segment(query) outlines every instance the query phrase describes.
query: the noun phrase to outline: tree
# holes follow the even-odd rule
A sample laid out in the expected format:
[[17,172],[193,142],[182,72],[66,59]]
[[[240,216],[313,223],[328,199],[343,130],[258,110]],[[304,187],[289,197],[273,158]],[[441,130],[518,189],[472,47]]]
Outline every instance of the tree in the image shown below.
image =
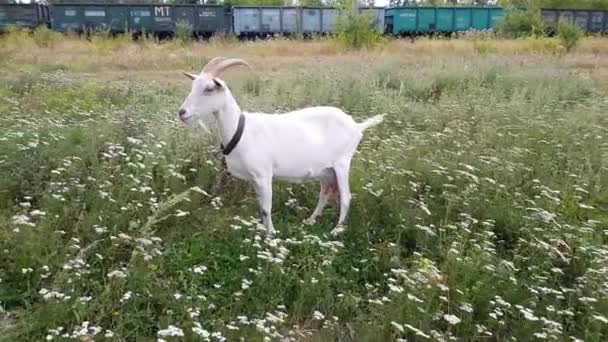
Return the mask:
[[567,8],[590,9],[608,9],[608,0],[499,0],[499,5],[505,7],[532,8]]
[[415,1],[411,0],[390,0],[388,4],[392,7],[407,6],[415,4]]
[[301,6],[318,7],[323,6],[325,5],[322,0],[298,0],[297,3],[297,4]]
[[225,0],[222,4],[229,6],[241,6],[245,5],[266,6],[281,6],[285,5],[285,1],[283,0]]

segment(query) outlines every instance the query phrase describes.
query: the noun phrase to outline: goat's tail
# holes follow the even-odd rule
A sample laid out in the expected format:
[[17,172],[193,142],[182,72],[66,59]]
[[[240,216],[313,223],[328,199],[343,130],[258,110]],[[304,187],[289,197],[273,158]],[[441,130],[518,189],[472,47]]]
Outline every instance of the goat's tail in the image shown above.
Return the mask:
[[383,122],[385,114],[381,114],[372,117],[362,122],[357,124],[360,130],[363,131],[367,129],[375,126]]

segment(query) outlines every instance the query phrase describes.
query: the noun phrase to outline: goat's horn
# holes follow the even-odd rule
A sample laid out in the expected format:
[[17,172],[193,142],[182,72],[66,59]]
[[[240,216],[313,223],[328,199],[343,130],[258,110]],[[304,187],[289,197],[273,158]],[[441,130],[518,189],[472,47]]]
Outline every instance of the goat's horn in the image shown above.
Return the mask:
[[227,58],[219,57],[215,57],[209,61],[203,68],[202,73],[209,72],[209,70],[215,65],[221,61],[226,59]]
[[240,59],[229,59],[222,61],[209,70],[206,71],[216,77],[222,72],[230,67],[239,65],[243,65],[249,67],[247,68],[252,69],[250,65],[244,60]]

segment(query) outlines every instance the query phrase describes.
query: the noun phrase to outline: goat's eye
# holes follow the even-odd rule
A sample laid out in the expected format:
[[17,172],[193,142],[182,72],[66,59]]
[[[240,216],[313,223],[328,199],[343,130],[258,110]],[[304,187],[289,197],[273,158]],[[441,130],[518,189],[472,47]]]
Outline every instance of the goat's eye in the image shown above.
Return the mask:
[[209,94],[213,92],[215,88],[213,87],[206,87],[205,89],[204,87],[203,93],[205,94]]

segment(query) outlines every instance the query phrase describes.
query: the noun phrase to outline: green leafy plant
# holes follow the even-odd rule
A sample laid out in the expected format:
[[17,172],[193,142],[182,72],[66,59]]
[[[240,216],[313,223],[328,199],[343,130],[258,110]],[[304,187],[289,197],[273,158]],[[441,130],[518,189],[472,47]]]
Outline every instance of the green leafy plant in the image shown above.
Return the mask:
[[507,9],[505,17],[497,26],[497,31],[501,36],[509,38],[516,38],[528,36],[545,36],[545,24],[538,11],[533,9],[529,9],[526,11],[522,11],[514,9]]
[[577,25],[564,20],[560,20],[558,24],[558,37],[562,46],[569,52],[575,48],[579,43],[584,34],[582,29]]
[[183,43],[188,43],[192,40],[193,30],[193,26],[188,21],[182,20],[178,20],[176,24],[176,30],[175,35],[178,40],[179,41]]
[[347,9],[337,18],[336,30],[338,34],[337,37],[338,42],[346,47],[350,48],[359,49],[365,47],[367,48],[374,47],[384,42],[384,39],[381,33],[375,26],[372,17],[366,13],[357,13]]
[[33,35],[33,39],[36,44],[41,47],[49,47],[53,45],[56,40],[56,33],[51,30],[45,26],[40,26],[34,30]]

